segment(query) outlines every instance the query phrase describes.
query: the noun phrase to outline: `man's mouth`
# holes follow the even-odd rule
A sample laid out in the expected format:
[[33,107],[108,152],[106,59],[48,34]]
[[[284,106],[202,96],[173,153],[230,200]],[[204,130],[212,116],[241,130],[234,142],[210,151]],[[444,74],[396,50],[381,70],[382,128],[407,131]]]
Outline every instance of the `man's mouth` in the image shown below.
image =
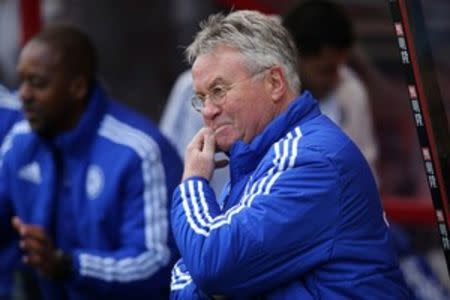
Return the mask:
[[226,127],[230,124],[222,124],[220,125],[215,128],[214,128],[213,132],[214,130],[214,135],[217,135],[221,132],[226,129]]
[[28,108],[24,108],[23,111],[26,118],[26,119],[30,120],[31,119],[36,119],[37,115],[37,114],[36,110]]

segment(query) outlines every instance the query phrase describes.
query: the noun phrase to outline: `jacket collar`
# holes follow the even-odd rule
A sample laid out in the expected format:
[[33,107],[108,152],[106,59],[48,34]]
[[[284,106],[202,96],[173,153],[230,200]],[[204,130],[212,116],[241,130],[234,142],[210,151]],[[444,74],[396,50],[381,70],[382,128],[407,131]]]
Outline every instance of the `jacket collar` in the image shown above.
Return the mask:
[[104,91],[99,84],[94,84],[91,90],[87,106],[82,114],[80,119],[76,127],[53,138],[50,142],[52,144],[59,150],[66,153],[77,153],[87,148],[97,133],[97,130],[102,120],[108,104],[107,101],[107,97]]
[[295,99],[288,107],[286,111],[283,112],[270,122],[262,132],[258,135],[248,144],[239,140],[234,143],[230,151],[230,164],[231,184],[233,185],[238,178],[254,170],[268,150],[273,144],[284,136],[295,127],[304,122],[321,114],[317,102],[307,90]]

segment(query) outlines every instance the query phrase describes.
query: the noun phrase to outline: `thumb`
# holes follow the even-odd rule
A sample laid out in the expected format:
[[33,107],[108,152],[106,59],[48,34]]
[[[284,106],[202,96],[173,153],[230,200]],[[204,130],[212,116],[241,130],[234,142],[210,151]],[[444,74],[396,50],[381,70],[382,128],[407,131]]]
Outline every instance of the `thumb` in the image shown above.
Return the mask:
[[23,223],[19,217],[15,216],[11,219],[11,223],[14,229],[15,228],[20,234],[23,229]]
[[221,168],[222,168],[226,167],[229,163],[230,162],[226,159],[222,159],[220,160],[216,160],[215,163],[215,167],[216,169]]

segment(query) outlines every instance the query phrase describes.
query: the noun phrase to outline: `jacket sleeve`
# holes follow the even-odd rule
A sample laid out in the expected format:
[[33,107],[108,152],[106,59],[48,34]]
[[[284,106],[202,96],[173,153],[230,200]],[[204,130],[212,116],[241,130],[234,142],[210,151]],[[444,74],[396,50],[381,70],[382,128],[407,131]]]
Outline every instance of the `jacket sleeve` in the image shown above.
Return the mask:
[[106,251],[98,249],[77,249],[72,253],[74,274],[70,284],[78,285],[78,290],[84,290],[88,289],[99,295],[105,296],[109,299],[140,299],[146,295],[151,295],[155,299],[167,299],[170,285],[170,269],[177,252],[169,235],[168,206],[168,199],[169,191],[167,187],[168,180],[165,175],[170,172],[165,169],[158,149],[151,149],[142,153],[140,159],[135,160],[135,165],[131,164],[123,177],[123,195],[120,196],[121,208],[117,222],[121,222],[119,243],[117,249]]
[[12,211],[10,200],[8,185],[8,179],[7,172],[8,168],[6,162],[4,161],[5,155],[5,148],[0,148],[0,299],[10,299],[12,292],[12,280],[14,268],[19,261],[19,254],[17,237],[11,225]]
[[[6,175],[6,171],[7,167],[4,163],[2,154],[0,152],[0,245],[2,245],[10,234],[8,234],[11,230],[11,207],[9,199],[8,190],[8,176]],[[1,147],[0,150],[1,152]]]
[[186,299],[193,300],[198,300],[211,299],[207,296],[198,289],[196,285],[193,281],[185,265],[181,258],[174,266],[172,270],[171,281],[171,294],[170,299],[175,300],[182,300]]
[[302,151],[302,158],[297,157],[298,150],[283,146],[265,173],[259,178],[250,179],[243,195],[236,205],[224,212],[220,211],[212,191],[205,179],[193,177],[182,182],[174,193],[172,208],[172,225],[175,239],[187,269],[199,288],[209,294],[240,295],[260,293],[290,281],[298,280],[313,267],[327,259],[330,255],[338,212],[337,203],[340,191],[336,170],[332,164],[318,151]]

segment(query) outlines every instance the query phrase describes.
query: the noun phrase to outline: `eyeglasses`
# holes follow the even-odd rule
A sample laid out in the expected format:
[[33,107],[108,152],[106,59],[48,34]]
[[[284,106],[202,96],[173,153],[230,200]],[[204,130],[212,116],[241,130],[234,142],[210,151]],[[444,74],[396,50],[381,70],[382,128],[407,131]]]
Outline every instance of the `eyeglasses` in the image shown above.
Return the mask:
[[205,106],[205,103],[207,99],[216,106],[219,106],[224,104],[227,98],[227,93],[232,89],[239,84],[247,81],[262,73],[269,68],[265,68],[261,70],[238,82],[236,82],[230,85],[227,85],[223,83],[218,83],[209,88],[209,93],[204,95],[200,95],[194,94],[191,98],[191,104],[194,109],[199,112],[202,112]]

